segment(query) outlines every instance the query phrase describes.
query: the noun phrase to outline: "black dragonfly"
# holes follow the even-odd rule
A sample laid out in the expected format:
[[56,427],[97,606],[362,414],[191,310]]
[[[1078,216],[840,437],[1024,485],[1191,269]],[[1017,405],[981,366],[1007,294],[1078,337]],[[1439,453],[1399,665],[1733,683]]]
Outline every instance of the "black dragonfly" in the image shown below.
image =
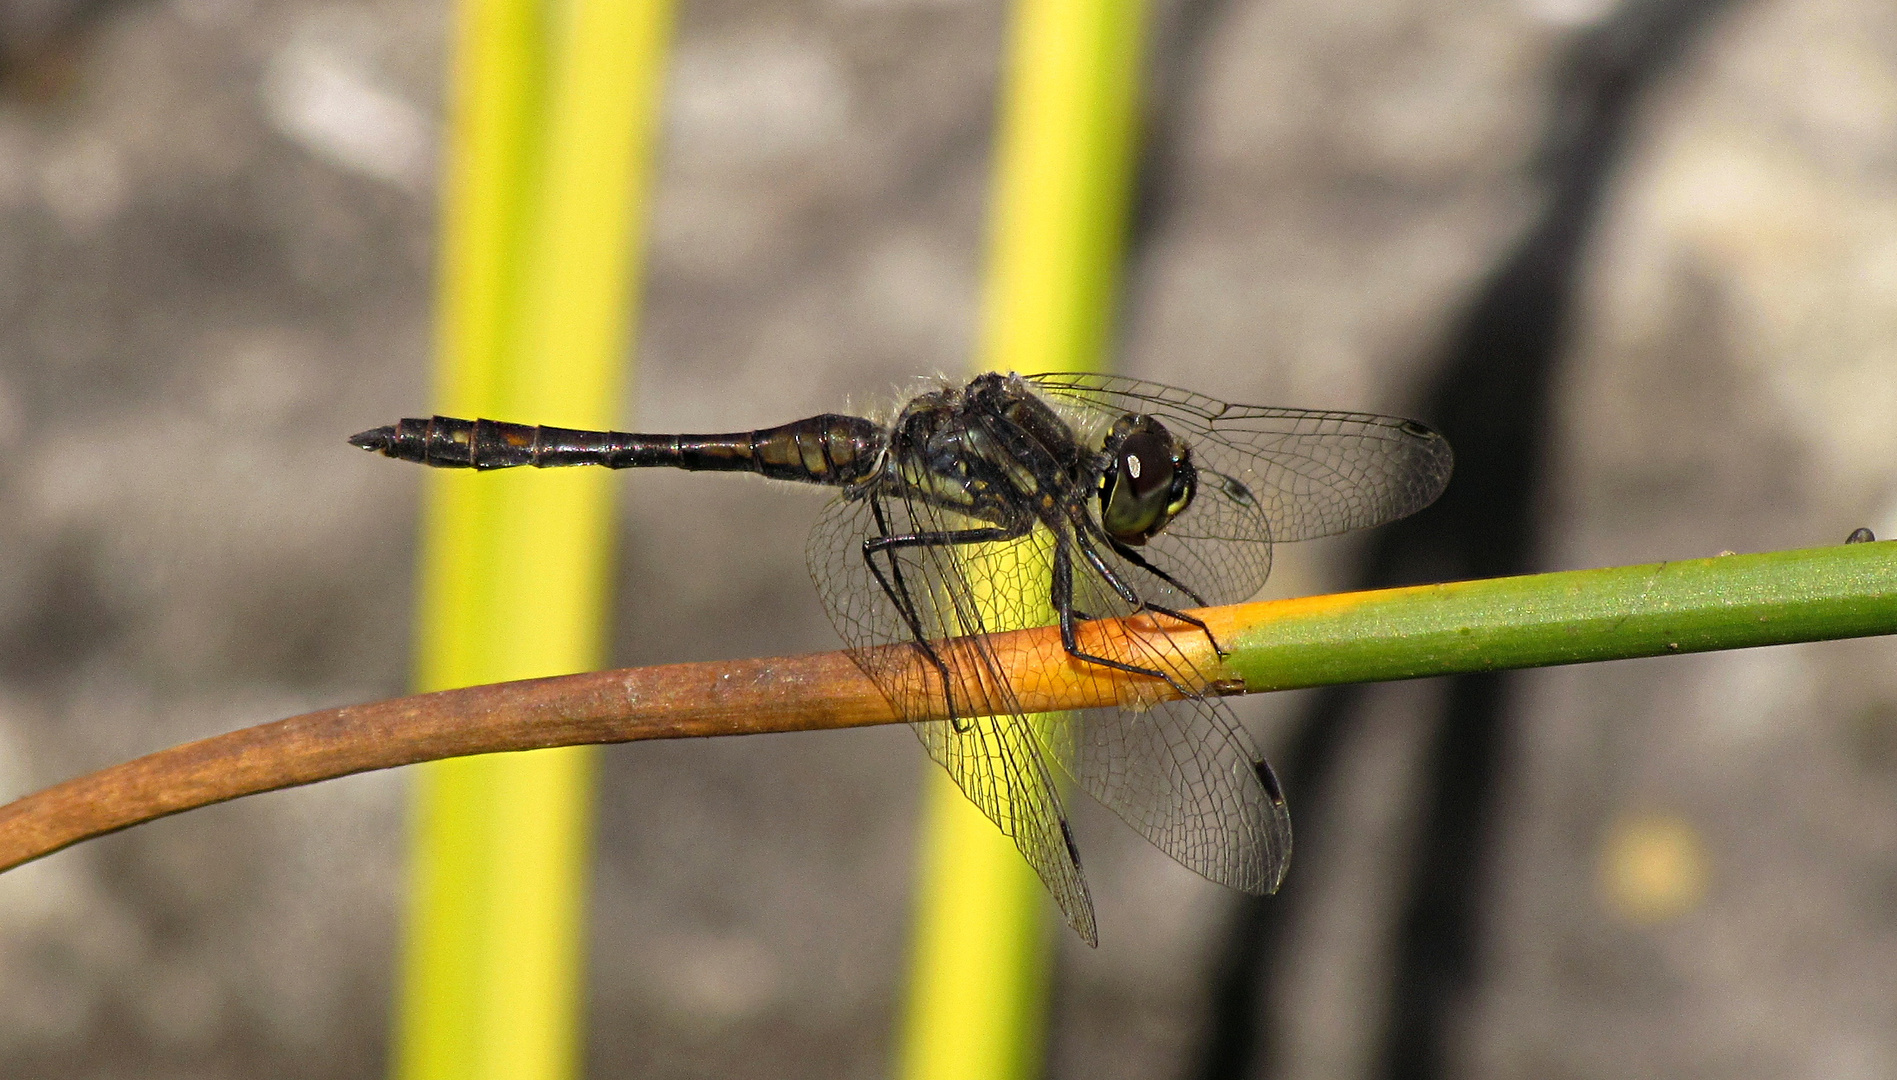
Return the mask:
[[[1290,823],[1275,776],[1214,686],[1220,645],[1191,609],[1244,601],[1259,591],[1270,572],[1272,543],[1328,536],[1397,519],[1430,504],[1448,483],[1453,455],[1442,437],[1414,421],[1377,415],[1230,405],[1182,389],[1109,375],[983,374],[964,384],[937,383],[905,400],[887,422],[831,413],[751,432],[709,435],[630,434],[446,418],[408,419],[353,436],[355,446],[431,466],[481,469],[583,465],[744,472],[840,488],[812,532],[807,557],[825,606],[851,654],[967,795],[1022,850],[1078,934],[1097,943],[1093,908],[1053,775],[1058,768],[1178,862],[1214,881],[1254,894],[1277,889],[1291,850]],[[985,634],[1052,624],[1081,671],[1152,686],[1152,695],[1127,707],[1029,715]],[[1174,635],[1134,632],[1131,617],[1204,636],[1211,649],[1183,647]]]

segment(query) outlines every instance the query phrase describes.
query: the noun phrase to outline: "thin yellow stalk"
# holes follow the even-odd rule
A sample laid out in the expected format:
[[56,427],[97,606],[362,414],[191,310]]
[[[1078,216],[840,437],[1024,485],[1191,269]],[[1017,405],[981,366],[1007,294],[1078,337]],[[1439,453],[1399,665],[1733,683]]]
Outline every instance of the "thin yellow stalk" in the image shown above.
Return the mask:
[[[667,0],[467,0],[457,53],[454,123],[444,199],[439,391],[442,411],[580,426],[611,425],[633,323],[634,265],[661,62],[671,15]],[[505,757],[479,757],[435,764],[421,772],[416,792],[414,878],[395,1067],[402,1080],[553,1080],[576,1073],[580,1026],[582,934],[591,789],[591,750],[572,748]],[[601,472],[531,476],[432,474],[425,528],[418,680],[426,690],[597,668],[605,657],[611,525],[610,479]]]
[[[979,366],[1007,370],[1097,370],[1109,341],[1132,171],[1144,6],[1137,0],[1016,0],[1003,93]],[[913,959],[898,1071],[905,1080],[1010,1080],[1040,1073],[1047,978],[1046,922],[1041,884],[1016,850],[935,765],[929,766]]]

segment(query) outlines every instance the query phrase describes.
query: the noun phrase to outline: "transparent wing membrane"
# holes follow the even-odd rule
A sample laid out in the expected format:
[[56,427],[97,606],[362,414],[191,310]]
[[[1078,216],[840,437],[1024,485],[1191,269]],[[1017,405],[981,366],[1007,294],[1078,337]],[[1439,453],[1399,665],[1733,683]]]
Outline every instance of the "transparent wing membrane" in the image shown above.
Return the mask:
[[[1137,665],[1164,671],[1196,695],[1185,699],[1156,701],[1145,708],[1093,709],[1067,715],[1075,730],[1063,743],[1072,751],[1059,762],[1081,787],[1176,861],[1213,881],[1251,893],[1274,892],[1283,874],[1290,852],[1290,822],[1280,798],[1266,790],[1257,771],[1263,759],[1227,703],[1204,692],[1218,676],[1215,652],[1182,647],[1194,637],[1167,616],[1149,616],[1126,623],[1104,623],[1115,645],[1107,651]],[[1132,615],[1131,607],[1097,579],[1088,579],[1076,599],[1106,620]],[[1164,606],[1167,585],[1124,563],[1116,568],[1149,599]],[[1149,619],[1174,631],[1164,635],[1137,632]]]
[[[1212,693],[1219,655],[1188,609],[1245,600],[1259,592],[1271,569],[1271,542],[1329,535],[1402,517],[1433,500],[1447,480],[1452,460],[1443,439],[1408,421],[1383,416],[1230,406],[1187,391],[1103,375],[1041,375],[1015,384],[1051,405],[1068,431],[1050,437],[1079,447],[1083,483],[1071,484],[1061,513],[944,508],[941,494],[894,482],[861,484],[833,503],[811,536],[811,566],[827,607],[852,654],[889,698],[907,711],[928,752],[1021,850],[1081,936],[1096,940],[1090,900],[1051,773],[1058,768],[1172,858],[1213,881],[1256,894],[1277,889],[1290,856],[1291,827],[1276,780],[1228,706]],[[1119,421],[1128,416],[1154,417],[1188,447],[1197,485],[1187,506],[1137,548],[1109,539],[1100,520],[1096,457]],[[1128,707],[1028,715],[985,634],[1058,624],[1063,607],[1072,613],[1080,677],[1128,684],[1119,666],[1141,669],[1130,685],[1151,687]],[[892,447],[883,475],[949,477],[972,487],[980,482],[954,462]],[[948,422],[978,427],[985,417],[949,416]],[[949,394],[943,409],[974,407]],[[1042,647],[1068,652],[1052,635]]]
[[[1446,440],[1410,420],[1371,414],[1230,405],[1186,390],[1108,375],[1052,373],[1026,377],[1057,404],[1102,417],[1133,413],[1157,417],[1191,446],[1196,461],[1241,486],[1270,525],[1269,536],[1239,536],[1227,530],[1226,519],[1212,517],[1203,525],[1178,521],[1166,531],[1182,526],[1210,538],[1291,541],[1334,535],[1399,519],[1426,506],[1440,494],[1449,477],[1454,459]],[[1214,492],[1225,504],[1246,501],[1238,492],[1227,489]]]
[[[362,449],[437,467],[484,469],[581,465],[742,472],[842,489],[811,533],[808,561],[828,612],[854,659],[916,730],[928,752],[1033,865],[1076,932],[1096,943],[1094,912],[1053,776],[1062,771],[1174,859],[1210,879],[1251,893],[1275,890],[1283,876],[1292,838],[1277,780],[1216,690],[1221,646],[1190,610],[1247,600],[1266,583],[1274,542],[1326,536],[1393,520],[1425,507],[1444,489],[1453,461],[1446,442],[1419,424],[1386,416],[1231,405],[1161,384],[1092,374],[987,375],[960,386],[939,383],[911,396],[891,423],[829,413],[755,431],[697,435],[602,432],[445,417],[410,418],[351,438]],[[988,634],[1059,624],[1027,663],[1092,681],[1093,698],[1130,704],[1075,713],[1030,714]]]
[[[824,602],[853,657],[892,703],[912,711],[953,712],[955,720],[923,719],[911,723],[930,756],[944,767],[963,792],[1019,849],[1047,886],[1071,926],[1092,944],[1098,939],[1090,898],[1046,757],[1046,748],[1068,736],[1065,731],[1036,731],[1059,726],[1058,718],[1026,715],[986,640],[978,636],[1051,622],[1045,587],[1021,588],[1047,561],[1033,535],[1013,541],[903,546],[866,559],[862,542],[867,538],[964,531],[984,524],[905,499],[876,497],[833,501],[813,532],[808,556]],[[878,647],[909,643],[914,652]]]
[[[1015,503],[945,507],[944,481],[989,492],[997,485],[952,454],[891,446],[879,480],[857,485],[831,504],[810,538],[810,563],[824,601],[853,656],[891,701],[904,709],[929,753],[1035,867],[1073,927],[1090,942],[1097,939],[1091,903],[1052,775],[1057,768],[1174,859],[1211,880],[1252,893],[1276,890],[1292,847],[1289,821],[1275,778],[1227,705],[1212,693],[1219,655],[1188,609],[1246,600],[1260,589],[1271,571],[1271,542],[1329,535],[1402,517],[1433,500],[1447,480],[1452,461],[1444,440],[1418,425],[1391,417],[1233,406],[1178,389],[1105,375],[1039,375],[1013,384],[1051,405],[1068,432],[1027,425],[1038,446],[1067,447],[1081,471],[1059,498],[1029,505],[1048,485],[1025,484]],[[1197,484],[1187,505],[1137,548],[1108,538],[1100,519],[1097,456],[1122,417],[1153,417],[1187,447]],[[1059,624],[1063,608],[1072,615],[1073,645],[1050,636],[1041,647],[1072,654],[1081,677],[1111,682],[1151,687],[1128,707],[1029,715],[985,634]],[[954,413],[977,406],[951,392],[931,400],[933,431],[980,428],[990,417]],[[952,446],[993,447],[971,438]]]

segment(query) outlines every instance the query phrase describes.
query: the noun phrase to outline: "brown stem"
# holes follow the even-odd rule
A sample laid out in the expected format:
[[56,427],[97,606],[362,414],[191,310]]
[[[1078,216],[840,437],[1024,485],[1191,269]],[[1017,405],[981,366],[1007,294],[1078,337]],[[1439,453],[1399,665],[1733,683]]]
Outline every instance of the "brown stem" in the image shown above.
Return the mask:
[[[176,746],[55,785],[0,807],[0,872],[79,842],[164,816],[248,795],[369,771],[457,756],[637,740],[844,728],[891,723],[901,718],[846,653],[835,652],[791,657],[709,662],[598,672],[472,687],[313,712]],[[1050,629],[999,635],[990,640],[1021,681],[1024,703],[1041,711],[1107,703],[1101,693],[1136,693],[1073,665],[1060,649],[1056,632]],[[914,662],[907,648],[897,653],[897,662]],[[927,716],[931,703],[914,714]]]
[[0,807],[0,871],[51,853],[71,844],[171,814],[248,795],[374,770],[456,756],[592,743],[861,726],[896,720],[889,705],[845,654],[832,653],[797,657],[690,664],[590,673],[473,687],[313,712],[170,748],[58,784]]

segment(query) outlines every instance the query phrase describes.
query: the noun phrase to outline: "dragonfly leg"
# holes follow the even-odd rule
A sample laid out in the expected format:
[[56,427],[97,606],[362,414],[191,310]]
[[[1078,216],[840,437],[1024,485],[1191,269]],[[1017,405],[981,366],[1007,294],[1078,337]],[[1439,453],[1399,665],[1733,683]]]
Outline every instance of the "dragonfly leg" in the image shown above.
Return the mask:
[[1168,617],[1196,628],[1203,634],[1214,649],[1221,660],[1230,655],[1228,651],[1224,650],[1205,622],[1184,612],[1163,606],[1142,602],[1143,610]]
[[[911,632],[912,642],[937,672],[942,682],[946,713],[958,734],[964,730],[955,710],[951,678],[947,665],[927,639],[920,625],[919,617],[902,576],[900,562],[892,552],[888,557],[890,565],[887,577],[877,564],[873,555],[882,548],[873,548],[874,540],[865,540],[861,549],[867,566],[886,596],[896,608]],[[871,495],[868,501],[881,539],[887,538],[888,528],[879,496]]]
[[[1177,589],[1199,606],[1210,606],[1204,597],[1143,557],[1137,550],[1101,530],[1091,519],[1082,518],[1085,528],[1107,542],[1115,553],[1127,561]],[[1197,627],[1204,633],[1220,657],[1229,656],[1202,621],[1172,609],[1146,603],[1143,599],[1137,602],[1142,609],[1170,616]],[[1090,560],[1099,565],[1096,554],[1089,549]],[[1118,576],[1104,570],[1110,582]]]
[[[1196,697],[1200,692],[1185,686],[1165,670],[1139,666],[1084,652],[1078,646],[1076,626],[1079,617],[1073,608],[1073,577],[1072,556],[1068,546],[1070,541],[1065,531],[1057,531],[1052,570],[1051,601],[1058,615],[1063,646],[1066,652],[1075,658],[1112,669],[1163,680],[1184,697]],[[1083,544],[1082,548],[1098,571],[1102,568],[1097,558]],[[1141,604],[1136,593],[1128,603]],[[1116,583],[1116,592],[1123,583]]]
[[1155,566],[1141,555],[1134,548],[1106,535],[1106,539],[1116,554],[1177,589],[1199,606],[1210,606],[1208,602],[1197,592],[1176,579],[1165,571]]
[[[1202,620],[1178,610],[1148,602],[1110,567],[1084,536],[1077,536],[1076,540],[1085,558],[1125,601],[1134,606],[1136,611],[1144,611],[1166,616],[1195,627],[1203,634],[1221,659],[1229,655]],[[1116,552],[1142,568],[1180,589],[1195,601],[1203,605],[1204,601],[1201,597],[1146,561],[1129,547],[1108,537]]]
[[1106,542],[1117,555],[1183,593],[1198,606],[1211,606],[1207,600],[1196,591],[1146,559],[1135,549],[1107,533],[1090,518],[1081,515],[1076,518],[1084,532]]
[[[912,635],[913,642],[936,670],[942,681],[947,714],[953,728],[959,733],[969,730],[973,718],[959,715],[955,707],[951,675],[946,663],[927,638],[916,606],[903,579],[900,561],[894,552],[904,548],[950,546],[1017,539],[1031,530],[1032,522],[1022,527],[990,527],[962,530],[947,530],[890,535],[880,498],[873,495],[869,497],[874,520],[881,535],[864,541],[862,549],[866,563],[883,591],[902,616]],[[885,553],[890,566],[888,575],[876,564],[875,555]]]

